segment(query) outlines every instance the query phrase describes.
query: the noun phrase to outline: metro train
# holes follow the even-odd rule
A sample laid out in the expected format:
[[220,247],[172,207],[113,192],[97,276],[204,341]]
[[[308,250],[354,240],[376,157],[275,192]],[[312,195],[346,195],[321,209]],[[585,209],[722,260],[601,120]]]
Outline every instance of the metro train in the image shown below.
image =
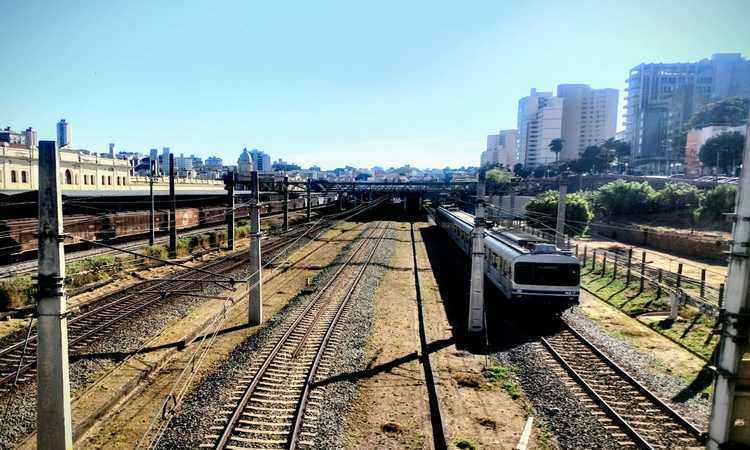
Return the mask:
[[[511,303],[540,309],[557,314],[577,304],[579,300],[580,266],[578,259],[561,251],[552,243],[531,234],[503,228],[494,228],[486,230],[484,238],[485,248],[485,275],[502,293]],[[448,232],[452,239],[467,255],[471,253],[471,234],[474,228],[474,216],[453,208],[439,207],[434,214],[436,223]]]

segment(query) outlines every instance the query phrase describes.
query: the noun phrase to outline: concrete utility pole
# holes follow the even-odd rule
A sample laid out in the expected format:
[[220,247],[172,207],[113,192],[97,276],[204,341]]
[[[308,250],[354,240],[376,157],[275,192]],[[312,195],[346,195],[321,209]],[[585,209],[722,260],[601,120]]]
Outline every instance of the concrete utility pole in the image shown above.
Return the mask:
[[311,222],[311,186],[312,182],[311,178],[307,178],[306,189],[306,198],[307,202],[306,209],[306,214],[307,222]]
[[252,196],[250,206],[250,267],[249,288],[248,321],[248,325],[259,325],[262,321],[262,284],[261,261],[261,243],[260,214],[260,204],[258,171],[251,171],[251,184]]
[[560,176],[558,203],[556,227],[556,246],[559,248],[563,248],[565,244],[565,219],[566,207],[567,185],[567,178],[563,173]]
[[169,184],[170,206],[169,237],[169,258],[173,259],[177,257],[176,246],[177,237],[176,236],[176,206],[175,183],[175,177],[174,154],[170,153],[169,156]]
[[283,231],[288,230],[288,224],[289,202],[289,187],[288,176],[285,175],[283,179],[283,218],[282,227]]
[[235,250],[234,226],[235,224],[235,197],[234,193],[236,177],[234,171],[229,171],[225,177],[225,187],[227,191],[227,203],[228,211],[226,216],[227,230],[227,249],[231,251]]
[[154,186],[156,161],[150,159],[150,174],[149,178],[150,198],[150,203],[149,226],[150,230],[149,237],[149,245],[152,246],[155,244],[155,209],[154,190]]
[[72,424],[70,398],[66,296],[64,289],[65,268],[62,203],[59,176],[59,158],[55,141],[39,141],[39,205],[37,327],[38,340],[37,353],[37,449],[72,449]]
[[[750,389],[744,380],[750,377],[750,357],[746,353],[748,349],[748,316],[750,309],[750,133],[746,133],[742,170],[737,197],[732,237],[729,254],[729,270],[726,285],[726,293],[724,302],[725,316],[719,346],[719,353],[717,361],[717,376],[714,389],[707,448],[712,449],[747,446],[750,442]],[[750,122],[746,128],[750,131]]]
[[484,247],[485,221],[484,200],[485,202],[485,181],[480,174],[480,180],[477,184],[477,192],[474,228],[472,232],[471,245],[471,268],[470,291],[468,322],[467,330],[469,334],[476,335],[484,331],[484,259],[485,251]]

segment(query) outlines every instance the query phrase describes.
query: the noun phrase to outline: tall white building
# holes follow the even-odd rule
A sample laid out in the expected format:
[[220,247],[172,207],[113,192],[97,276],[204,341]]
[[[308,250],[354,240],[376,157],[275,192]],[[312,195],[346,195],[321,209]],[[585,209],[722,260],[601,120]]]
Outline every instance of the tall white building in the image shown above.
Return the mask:
[[265,172],[272,171],[272,168],[270,155],[260,150],[254,148],[250,153],[255,170],[261,172]]
[[518,149],[517,154],[525,166],[532,167],[542,164],[547,164],[555,161],[556,155],[549,150],[549,145],[552,140],[561,138],[562,126],[563,99],[553,96],[551,92],[537,92],[536,89],[531,89],[530,95],[519,99],[518,116]]
[[490,164],[492,165],[499,164],[507,168],[511,168],[519,161],[517,144],[518,134],[517,130],[501,130],[498,135],[487,135],[487,142],[486,149],[481,156],[481,165],[484,166]]
[[617,120],[618,90],[609,88],[601,89],[593,89],[587,84],[560,84],[557,88],[557,97],[563,99],[563,104],[561,137],[563,141],[563,150],[560,155],[560,160],[576,160],[586,147],[599,144],[607,139],[615,136]]

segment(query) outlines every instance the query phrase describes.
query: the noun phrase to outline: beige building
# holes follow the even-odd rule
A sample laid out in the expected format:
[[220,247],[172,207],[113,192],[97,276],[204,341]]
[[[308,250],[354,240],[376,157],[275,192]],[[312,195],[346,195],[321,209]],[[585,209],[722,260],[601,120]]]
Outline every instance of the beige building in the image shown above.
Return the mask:
[[615,136],[616,132],[618,100],[619,93],[617,89],[593,89],[587,84],[560,84],[557,88],[557,97],[563,99],[562,125],[561,138],[563,142],[563,150],[560,156],[561,160],[576,160],[586,147],[600,144],[604,141]]
[[549,148],[549,144],[555,139],[561,138],[563,106],[563,99],[553,96],[551,92],[539,92],[535,89],[531,89],[530,95],[520,99],[518,105],[518,144],[517,154],[525,167],[535,167],[542,164],[548,164],[556,161],[556,156]]
[[[108,157],[68,148],[61,148],[59,152],[61,169],[60,178],[63,192],[69,191],[94,192],[141,191],[148,190],[149,179],[145,177],[136,177],[131,174],[132,166],[128,160]],[[25,145],[14,145],[4,141],[0,146],[0,191],[10,193],[34,190],[38,190],[38,148],[29,148]],[[177,190],[195,189],[219,191],[223,189],[223,181],[216,180],[177,179]],[[163,191],[167,188],[168,180],[161,176],[155,183],[158,191]]]
[[685,173],[689,176],[697,176],[710,174],[705,172],[704,167],[699,158],[700,148],[710,139],[724,133],[738,132],[745,136],[747,127],[744,125],[734,127],[726,126],[710,126],[698,129],[692,129],[687,133],[685,149]]
[[518,132],[514,128],[513,130],[502,130],[496,135],[488,135],[486,149],[481,156],[481,166],[499,164],[507,168],[512,168],[520,159],[517,154],[518,149],[517,146]]

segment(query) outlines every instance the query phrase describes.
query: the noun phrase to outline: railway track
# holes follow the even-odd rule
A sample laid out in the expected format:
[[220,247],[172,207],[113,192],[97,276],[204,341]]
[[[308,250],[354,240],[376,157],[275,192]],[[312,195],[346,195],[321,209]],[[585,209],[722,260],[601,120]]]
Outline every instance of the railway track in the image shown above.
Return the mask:
[[[210,279],[224,283],[229,288],[233,283],[230,279],[216,280],[211,274],[225,274],[248,262],[242,252],[197,268],[207,272],[200,272],[187,269],[172,280],[154,281],[145,281],[135,286],[128,288],[90,306],[83,306],[79,312],[70,315],[68,319],[68,344],[72,354],[82,351],[90,344],[112,330],[125,319],[135,314],[156,306],[172,295],[190,295],[191,290],[197,294],[202,289],[197,289]],[[16,384],[25,382],[35,376],[37,338],[33,325],[28,334],[24,333],[8,343],[0,351],[0,394],[7,392]],[[303,225],[275,235],[262,245],[262,255],[264,266],[284,252],[287,246],[306,235],[311,236],[331,227],[339,220],[346,220],[380,204],[374,201],[371,205],[363,205],[350,211],[334,215],[327,220],[317,222],[311,226]]]
[[387,226],[377,225],[360,241],[347,258],[304,308],[297,312],[290,325],[278,332],[279,338],[262,348],[243,378],[239,380],[228,405],[224,405],[212,428],[217,433],[207,436],[202,448],[230,449],[247,448],[311,448],[315,435],[315,426],[320,413],[316,395],[312,390],[312,385],[316,380],[326,376],[330,369],[326,361],[328,344],[336,340],[332,336],[343,313],[387,231]]
[[591,409],[594,414],[622,448],[656,449],[669,448],[704,448],[704,434],[686,419],[681,416],[600,351],[589,341],[568,324],[563,322],[561,331],[551,336],[541,338],[547,361],[583,404]]

